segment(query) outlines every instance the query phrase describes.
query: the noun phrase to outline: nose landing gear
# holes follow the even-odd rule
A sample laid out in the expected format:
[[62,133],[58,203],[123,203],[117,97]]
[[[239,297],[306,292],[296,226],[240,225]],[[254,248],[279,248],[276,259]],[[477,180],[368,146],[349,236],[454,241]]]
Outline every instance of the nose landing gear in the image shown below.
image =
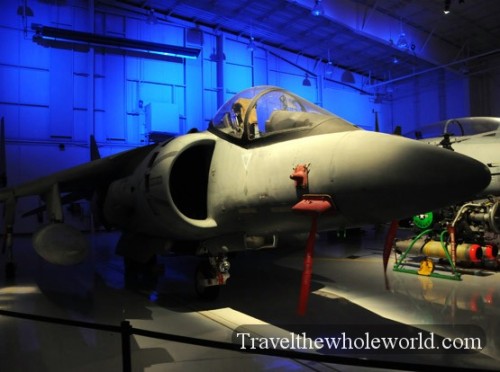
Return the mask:
[[229,272],[230,264],[225,253],[218,256],[209,256],[207,261],[206,259],[197,266],[195,277],[195,291],[200,298],[206,300],[215,300],[219,294],[221,285],[225,285],[227,280],[230,276]]

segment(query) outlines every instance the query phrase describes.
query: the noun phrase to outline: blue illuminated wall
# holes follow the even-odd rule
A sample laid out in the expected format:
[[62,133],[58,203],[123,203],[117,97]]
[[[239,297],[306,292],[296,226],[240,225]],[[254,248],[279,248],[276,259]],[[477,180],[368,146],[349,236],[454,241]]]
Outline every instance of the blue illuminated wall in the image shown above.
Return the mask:
[[391,105],[385,109],[391,109],[390,115],[394,124],[402,127],[404,133],[412,132],[420,127],[442,120],[467,116],[471,115],[470,111],[468,79],[451,72],[443,70],[437,70],[428,74],[416,76],[411,79],[400,82],[391,87],[394,91]]
[[[35,15],[23,19],[17,12],[18,3],[6,2],[0,15],[0,36],[4,50],[0,57],[0,75],[4,88],[0,94],[1,115],[6,117],[8,138],[12,141],[40,143],[50,141],[68,144],[86,144],[90,134],[94,134],[98,142],[104,146],[104,152],[113,152],[146,142],[150,130],[183,133],[192,128],[205,129],[211,117],[221,103],[235,93],[250,86],[264,84],[278,85],[292,90],[310,100],[333,110],[338,109],[351,121],[370,126],[362,112],[371,113],[372,106],[367,97],[362,97],[344,88],[319,87],[320,71],[314,71],[314,61],[281,51],[279,59],[262,48],[256,48],[252,54],[247,48],[248,40],[210,30],[203,30],[203,40],[199,45],[186,42],[186,31],[192,24],[164,22],[149,25],[142,15],[115,8],[89,9],[87,2],[74,0],[58,6],[48,2],[31,1],[27,3]],[[32,41],[32,23],[72,30],[181,46],[197,47],[203,49],[198,60],[156,60],[152,58],[126,55],[102,48],[91,48],[87,51],[40,46]],[[313,71],[309,78],[312,86],[302,86],[306,71]],[[360,110],[359,105],[366,105],[367,110]],[[154,115],[146,115],[146,108]]]

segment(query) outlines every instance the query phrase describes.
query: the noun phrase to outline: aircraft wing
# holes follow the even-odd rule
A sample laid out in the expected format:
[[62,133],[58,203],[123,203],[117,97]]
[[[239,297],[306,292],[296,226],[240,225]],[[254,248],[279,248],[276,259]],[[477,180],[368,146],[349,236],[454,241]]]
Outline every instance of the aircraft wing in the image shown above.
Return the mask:
[[71,192],[81,193],[83,197],[92,193],[98,186],[106,184],[114,180],[130,174],[151,150],[154,145],[149,145],[86,163],[31,181],[21,184],[17,186],[0,189],[0,201],[5,201],[13,197],[17,198],[32,195],[41,195],[51,190],[52,185],[58,184],[60,192],[64,193]]

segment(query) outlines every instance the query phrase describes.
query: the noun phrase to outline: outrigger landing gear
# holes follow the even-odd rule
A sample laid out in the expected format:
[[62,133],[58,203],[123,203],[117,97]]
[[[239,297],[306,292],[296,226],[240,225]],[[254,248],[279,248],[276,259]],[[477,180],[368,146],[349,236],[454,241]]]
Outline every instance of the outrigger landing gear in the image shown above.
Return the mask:
[[5,267],[5,278],[8,280],[14,280],[16,276],[16,272],[17,266],[14,261],[13,254],[13,244],[12,240],[13,238],[12,227],[8,225],[7,229],[6,234],[4,238],[5,239],[4,244],[3,253],[6,254],[7,260]]
[[5,267],[5,277],[7,280],[11,280],[15,279],[16,275],[16,271],[17,267],[14,261],[13,248],[13,230],[15,215],[16,201],[13,196],[6,201],[4,205],[5,227],[5,232],[2,251],[6,256],[7,261]]
[[230,264],[225,253],[218,256],[209,256],[207,261],[206,259],[197,266],[195,277],[195,291],[199,297],[205,300],[214,300],[218,297],[220,290],[220,286],[226,284],[227,280],[230,276],[229,272]]

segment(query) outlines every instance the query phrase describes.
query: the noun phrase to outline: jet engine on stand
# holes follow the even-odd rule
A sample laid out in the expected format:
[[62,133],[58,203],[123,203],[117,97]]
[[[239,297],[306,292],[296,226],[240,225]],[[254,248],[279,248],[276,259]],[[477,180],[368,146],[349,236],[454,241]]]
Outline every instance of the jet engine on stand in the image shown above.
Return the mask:
[[[496,269],[499,263],[497,259],[500,240],[500,201],[490,198],[485,200],[457,205],[436,211],[418,215],[413,217],[412,224],[417,231],[417,235],[409,239],[395,241],[395,251],[400,254],[394,267],[394,271],[409,272],[424,275],[443,277],[443,275],[434,273],[435,261],[442,264],[449,264],[453,276],[446,275],[445,277],[453,279],[460,279],[460,274],[456,268],[457,265],[464,267],[474,267],[479,266]],[[403,268],[408,263],[407,259],[408,255],[415,256],[422,256],[426,258],[420,264],[420,270],[416,271]]]

